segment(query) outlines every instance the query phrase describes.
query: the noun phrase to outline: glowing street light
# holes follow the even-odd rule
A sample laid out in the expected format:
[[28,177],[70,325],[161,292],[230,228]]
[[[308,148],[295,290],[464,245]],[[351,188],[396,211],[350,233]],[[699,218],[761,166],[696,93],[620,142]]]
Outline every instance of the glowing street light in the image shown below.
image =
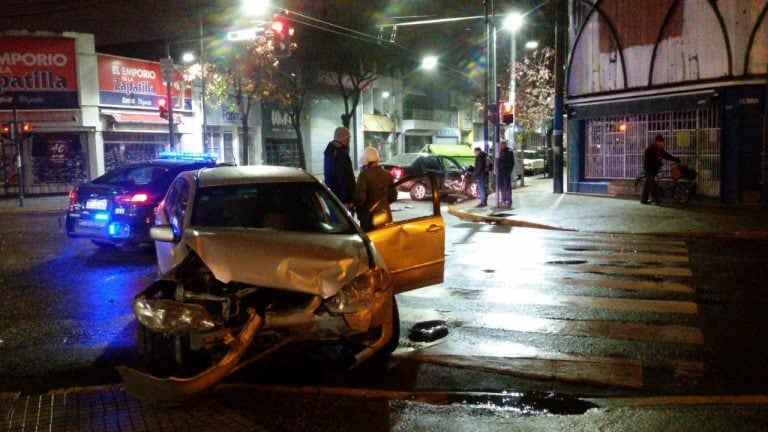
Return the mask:
[[262,16],[266,15],[270,7],[270,0],[242,0],[241,7],[243,11],[246,15],[253,16]]
[[435,56],[427,56],[422,59],[421,67],[425,69],[430,70],[435,69],[438,63],[438,58]]

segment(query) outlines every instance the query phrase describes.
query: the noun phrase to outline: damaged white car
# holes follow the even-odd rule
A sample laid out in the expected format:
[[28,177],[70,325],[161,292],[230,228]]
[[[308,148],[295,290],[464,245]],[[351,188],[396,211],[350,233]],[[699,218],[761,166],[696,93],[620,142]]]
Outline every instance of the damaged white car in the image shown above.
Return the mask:
[[268,356],[287,344],[310,341],[337,342],[355,348],[349,363],[356,365],[378,352],[391,352],[398,346],[400,328],[395,293],[443,282],[445,229],[436,193],[421,213],[394,221],[391,214],[374,218],[375,229],[366,234],[332,193],[314,177],[300,169],[264,166],[207,168],[178,175],[157,211],[157,224],[150,231],[156,245],[160,278],[133,300],[133,310],[139,322],[139,351],[151,361],[163,352],[170,353],[179,367],[172,376],[160,377],[126,367],[118,367],[127,392],[143,399],[174,400],[204,390],[241,367]]

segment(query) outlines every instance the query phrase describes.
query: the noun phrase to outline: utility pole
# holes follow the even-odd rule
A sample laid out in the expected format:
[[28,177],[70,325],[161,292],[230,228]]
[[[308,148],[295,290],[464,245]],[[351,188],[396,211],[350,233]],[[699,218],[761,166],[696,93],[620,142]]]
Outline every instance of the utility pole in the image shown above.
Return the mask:
[[553,130],[553,193],[564,193],[563,182],[563,137],[564,133],[563,128],[564,106],[565,72],[564,68],[567,46],[567,0],[557,0],[556,15],[556,41],[554,81],[555,88]]

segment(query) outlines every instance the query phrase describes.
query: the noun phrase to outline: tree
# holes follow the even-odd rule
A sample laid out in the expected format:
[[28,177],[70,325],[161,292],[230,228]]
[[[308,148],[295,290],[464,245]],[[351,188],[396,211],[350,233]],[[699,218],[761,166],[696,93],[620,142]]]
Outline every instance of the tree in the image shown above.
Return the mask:
[[287,111],[292,126],[296,134],[299,154],[299,164],[302,169],[306,169],[306,156],[304,151],[303,138],[301,130],[301,116],[307,94],[316,86],[318,77],[317,69],[302,56],[297,54],[282,60],[275,76],[277,88],[273,93],[271,99],[274,103]]
[[207,65],[206,75],[207,79],[207,93],[215,97],[213,105],[219,106],[228,101],[234,101],[240,117],[242,126],[243,142],[241,149],[241,164],[246,165],[250,164],[250,150],[253,144],[249,142],[249,118],[251,110],[257,102],[271,99],[276,89],[275,79],[278,63],[272,52],[271,45],[262,37],[249,43],[233,46],[226,51],[216,53],[220,61],[212,64]]
[[554,57],[554,50],[548,47],[528,53],[522,61],[516,64],[516,94],[515,123],[524,131],[536,131],[543,125],[548,124],[553,117],[554,107],[554,75],[553,71]]
[[344,112],[341,116],[342,126],[350,128],[351,120],[359,104],[362,91],[379,78],[379,74],[376,60],[371,56],[349,43],[342,43],[339,52],[329,58],[330,61],[326,64],[325,79],[334,86],[343,99],[344,105]]

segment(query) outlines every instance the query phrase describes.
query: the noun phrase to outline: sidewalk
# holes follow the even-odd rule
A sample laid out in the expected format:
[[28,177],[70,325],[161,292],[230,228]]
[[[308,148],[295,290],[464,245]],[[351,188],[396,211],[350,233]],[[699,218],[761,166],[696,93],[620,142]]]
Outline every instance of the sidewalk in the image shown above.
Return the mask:
[[466,220],[515,226],[567,230],[571,231],[701,237],[768,238],[768,205],[758,204],[723,204],[694,198],[687,204],[644,205],[639,202],[639,197],[625,196],[594,195],[570,193],[557,194],[553,193],[552,179],[534,177],[525,179],[526,185],[513,190],[513,209],[500,209],[495,207],[496,195],[490,194],[487,208],[476,208],[478,200],[469,200],[449,206],[449,213]]
[[[49,213],[66,212],[68,208],[68,195],[52,195],[24,197],[23,201],[16,197],[9,198],[5,197],[0,197],[0,214],[19,214],[29,212],[47,212]],[[19,205],[23,202],[23,206]]]

